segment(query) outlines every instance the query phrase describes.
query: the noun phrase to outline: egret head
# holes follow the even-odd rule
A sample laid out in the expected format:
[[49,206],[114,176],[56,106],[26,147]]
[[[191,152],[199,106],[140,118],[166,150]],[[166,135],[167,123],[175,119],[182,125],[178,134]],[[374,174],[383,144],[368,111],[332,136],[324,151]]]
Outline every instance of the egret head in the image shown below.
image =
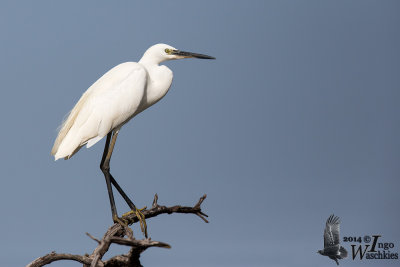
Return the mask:
[[181,51],[169,45],[165,44],[156,44],[147,49],[142,58],[139,62],[152,62],[158,64],[164,61],[177,59],[190,58],[210,59],[214,59],[216,58],[210,56],[201,54],[183,51]]

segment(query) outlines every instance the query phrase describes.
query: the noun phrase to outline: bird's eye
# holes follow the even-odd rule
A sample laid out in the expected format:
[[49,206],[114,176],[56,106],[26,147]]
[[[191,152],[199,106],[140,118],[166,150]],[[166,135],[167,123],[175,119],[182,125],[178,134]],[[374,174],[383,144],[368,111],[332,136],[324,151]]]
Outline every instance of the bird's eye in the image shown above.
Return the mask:
[[169,54],[173,51],[170,49],[166,48],[165,51],[168,55]]

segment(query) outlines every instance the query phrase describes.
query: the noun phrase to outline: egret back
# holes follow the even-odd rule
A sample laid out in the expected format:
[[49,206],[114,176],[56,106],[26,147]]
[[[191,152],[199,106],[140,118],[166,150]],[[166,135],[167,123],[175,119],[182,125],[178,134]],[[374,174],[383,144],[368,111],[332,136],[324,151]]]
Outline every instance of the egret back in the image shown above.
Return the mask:
[[143,99],[148,77],[146,69],[140,64],[133,62],[127,62],[119,65],[110,70],[94,83],[82,96],[62,125],[51,152],[55,159],[64,158],[68,159],[84,145],[89,142],[92,146],[111,131],[120,127],[134,116]]

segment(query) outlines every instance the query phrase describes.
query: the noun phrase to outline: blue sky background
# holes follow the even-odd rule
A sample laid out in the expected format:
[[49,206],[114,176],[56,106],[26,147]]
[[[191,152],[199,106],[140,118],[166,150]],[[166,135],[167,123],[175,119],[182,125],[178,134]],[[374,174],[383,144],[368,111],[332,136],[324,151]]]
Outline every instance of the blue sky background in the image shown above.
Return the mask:
[[[400,1],[340,1],[112,1],[49,1],[0,1],[0,71],[2,94],[0,101],[1,130],[0,245],[0,266],[23,266],[36,258],[52,251],[78,254],[91,253],[96,244],[84,232],[101,237],[112,221],[104,178],[99,168],[104,141],[89,149],[83,149],[70,160],[54,162],[50,153],[60,122],[86,89],[105,72],[121,62],[138,60],[149,46],[162,41],[183,50],[208,54],[217,57],[216,61],[188,59],[166,63],[174,72],[174,81],[170,91],[163,100],[125,125],[120,133],[111,164],[112,173],[139,207],[151,204],[154,193],[158,193],[160,205],[194,204],[203,193],[209,194],[202,207],[210,217],[209,225],[192,215],[164,215],[147,221],[151,238],[172,244],[172,250],[150,248],[141,257],[143,266],[336,266],[333,261],[316,253],[323,245],[322,237],[325,221],[332,212],[342,218],[342,236],[381,234],[384,242],[395,242],[394,252],[400,252],[399,208],[400,140],[400,64]],[[399,261],[356,261],[344,259],[343,266],[398,266]],[[126,252],[127,248],[114,246],[106,256]],[[80,266],[73,262],[59,262],[50,266]],[[128,209],[118,197],[119,213]]]

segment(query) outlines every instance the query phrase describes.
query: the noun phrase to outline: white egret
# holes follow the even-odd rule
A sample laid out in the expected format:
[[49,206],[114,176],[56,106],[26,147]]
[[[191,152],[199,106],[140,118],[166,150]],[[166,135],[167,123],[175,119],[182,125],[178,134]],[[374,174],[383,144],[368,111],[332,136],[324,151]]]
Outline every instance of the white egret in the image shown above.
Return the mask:
[[100,166],[105,178],[110,201],[113,222],[122,222],[118,216],[113,195],[112,184],[125,200],[132,211],[136,213],[141,222],[142,230],[147,237],[146,227],[143,227],[144,217],[124,192],[110,173],[110,160],[120,128],[136,115],[157,102],[167,93],[172,83],[173,73],[170,69],[160,63],[169,60],[188,58],[216,59],[210,56],[177,50],[173,47],[165,44],[157,44],[150,47],[144,54],[139,62],[128,62],[120,64],[108,71],[92,85],[88,89],[81,97],[61,127],[51,152],[56,160],[61,158],[68,159],[78,152],[81,147],[85,145],[89,148],[106,136],[105,147]]

